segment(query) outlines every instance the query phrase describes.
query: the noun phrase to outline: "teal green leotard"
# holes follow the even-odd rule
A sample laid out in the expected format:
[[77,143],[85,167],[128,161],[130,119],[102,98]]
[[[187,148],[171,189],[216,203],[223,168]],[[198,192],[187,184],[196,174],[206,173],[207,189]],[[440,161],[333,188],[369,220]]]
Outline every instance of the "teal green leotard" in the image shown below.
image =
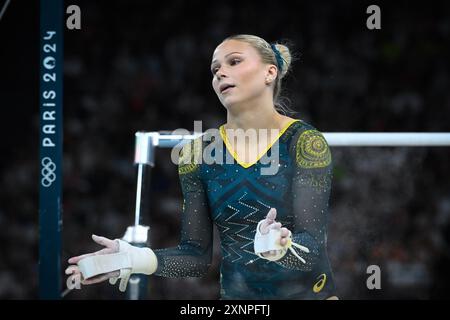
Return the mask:
[[[220,276],[222,299],[325,299],[336,294],[333,277],[327,255],[327,235],[328,207],[332,178],[332,161],[330,149],[322,134],[302,119],[290,122],[281,132],[277,140],[259,160],[252,164],[235,161],[231,164],[224,163],[227,158],[238,158],[232,153],[223,125],[220,129],[220,139],[202,137],[200,143],[194,141],[183,148],[178,169],[184,199],[182,217],[181,241],[177,247],[154,250],[159,261],[156,275],[167,277],[195,277],[205,275],[211,262],[213,241],[213,225],[216,225],[220,234],[222,257]],[[279,261],[268,261],[257,256],[253,251],[253,244],[257,223],[265,218],[271,207],[278,209],[276,220],[292,231],[292,241],[308,248],[309,253],[293,248],[305,260],[305,264],[289,251]],[[222,147],[212,152],[215,163],[197,163],[191,160],[213,143],[219,143]],[[270,165],[266,160],[276,149],[279,153],[278,171],[274,175],[261,175],[261,169]]]

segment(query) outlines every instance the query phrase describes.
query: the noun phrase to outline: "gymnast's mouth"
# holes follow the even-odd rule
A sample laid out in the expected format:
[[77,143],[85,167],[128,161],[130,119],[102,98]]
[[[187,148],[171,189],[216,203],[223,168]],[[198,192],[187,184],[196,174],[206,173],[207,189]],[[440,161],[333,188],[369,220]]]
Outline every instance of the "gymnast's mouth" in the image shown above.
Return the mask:
[[229,84],[222,84],[219,88],[219,89],[221,93],[225,93],[229,91],[233,88],[235,87],[235,85]]

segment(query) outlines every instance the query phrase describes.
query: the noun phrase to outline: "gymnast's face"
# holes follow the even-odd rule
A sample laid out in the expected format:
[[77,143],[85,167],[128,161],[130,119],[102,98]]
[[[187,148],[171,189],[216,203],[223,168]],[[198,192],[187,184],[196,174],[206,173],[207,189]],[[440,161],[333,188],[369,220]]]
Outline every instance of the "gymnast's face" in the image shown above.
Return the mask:
[[234,40],[228,40],[221,43],[216,49],[213,54],[211,69],[213,76],[212,85],[216,94],[221,102],[227,109],[236,105],[240,105],[254,101],[259,98],[266,90],[270,90],[265,82],[268,72],[268,65],[263,63],[259,53],[249,44],[245,42]]

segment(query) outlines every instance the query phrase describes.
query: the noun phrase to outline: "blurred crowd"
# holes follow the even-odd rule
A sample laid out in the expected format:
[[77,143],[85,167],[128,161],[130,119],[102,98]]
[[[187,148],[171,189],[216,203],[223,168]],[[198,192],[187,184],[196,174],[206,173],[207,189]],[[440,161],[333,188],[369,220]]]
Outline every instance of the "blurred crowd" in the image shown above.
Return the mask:
[[[290,75],[286,77],[284,94],[296,116],[324,132],[450,132],[449,49],[450,26],[449,5],[442,1],[426,7],[415,7],[405,3],[380,3],[382,30],[366,29],[366,5],[349,1],[288,3],[269,1],[243,3],[239,1],[217,2],[183,1],[151,2],[133,0],[102,2],[75,1],[82,9],[82,30],[66,31],[64,59],[64,172],[63,194],[62,267],[70,256],[99,249],[90,238],[92,233],[112,238],[122,237],[127,227],[133,224],[136,186],[136,169],[133,165],[135,131],[155,131],[182,128],[193,130],[194,120],[202,120],[204,129],[217,127],[226,121],[226,112],[211,88],[210,60],[214,49],[228,35],[239,33],[257,34],[269,41],[289,40],[297,57]],[[334,176],[330,207],[328,250],[339,296],[343,299],[448,298],[450,294],[450,199],[450,147],[417,147],[379,148],[333,147]],[[36,141],[29,140],[30,148],[36,148],[36,155],[30,156],[29,150],[17,150],[13,162],[1,161],[0,192],[0,238],[2,257],[0,261],[0,298],[37,298],[38,256],[38,166]],[[170,150],[158,150],[148,193],[149,207],[143,222],[151,226],[151,247],[158,248],[177,245],[179,238],[182,198],[175,164],[170,163]],[[220,246],[216,231],[213,265],[206,277],[181,279],[150,278],[149,299],[216,299],[219,295]],[[69,293],[67,299],[122,299],[122,295],[108,284],[100,284]],[[366,286],[369,265],[378,265],[381,271],[381,290],[369,290]],[[32,114],[34,133],[39,131],[39,113]]]

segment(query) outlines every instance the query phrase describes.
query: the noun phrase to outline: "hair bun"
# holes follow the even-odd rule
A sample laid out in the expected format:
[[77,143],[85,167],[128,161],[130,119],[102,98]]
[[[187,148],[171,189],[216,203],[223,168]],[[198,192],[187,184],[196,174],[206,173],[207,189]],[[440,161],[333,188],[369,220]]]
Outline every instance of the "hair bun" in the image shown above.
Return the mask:
[[292,59],[290,51],[288,47],[282,44],[275,43],[274,45],[279,52],[283,61],[282,70],[280,70],[281,74],[280,75],[281,78],[283,78],[289,70],[291,63]]

